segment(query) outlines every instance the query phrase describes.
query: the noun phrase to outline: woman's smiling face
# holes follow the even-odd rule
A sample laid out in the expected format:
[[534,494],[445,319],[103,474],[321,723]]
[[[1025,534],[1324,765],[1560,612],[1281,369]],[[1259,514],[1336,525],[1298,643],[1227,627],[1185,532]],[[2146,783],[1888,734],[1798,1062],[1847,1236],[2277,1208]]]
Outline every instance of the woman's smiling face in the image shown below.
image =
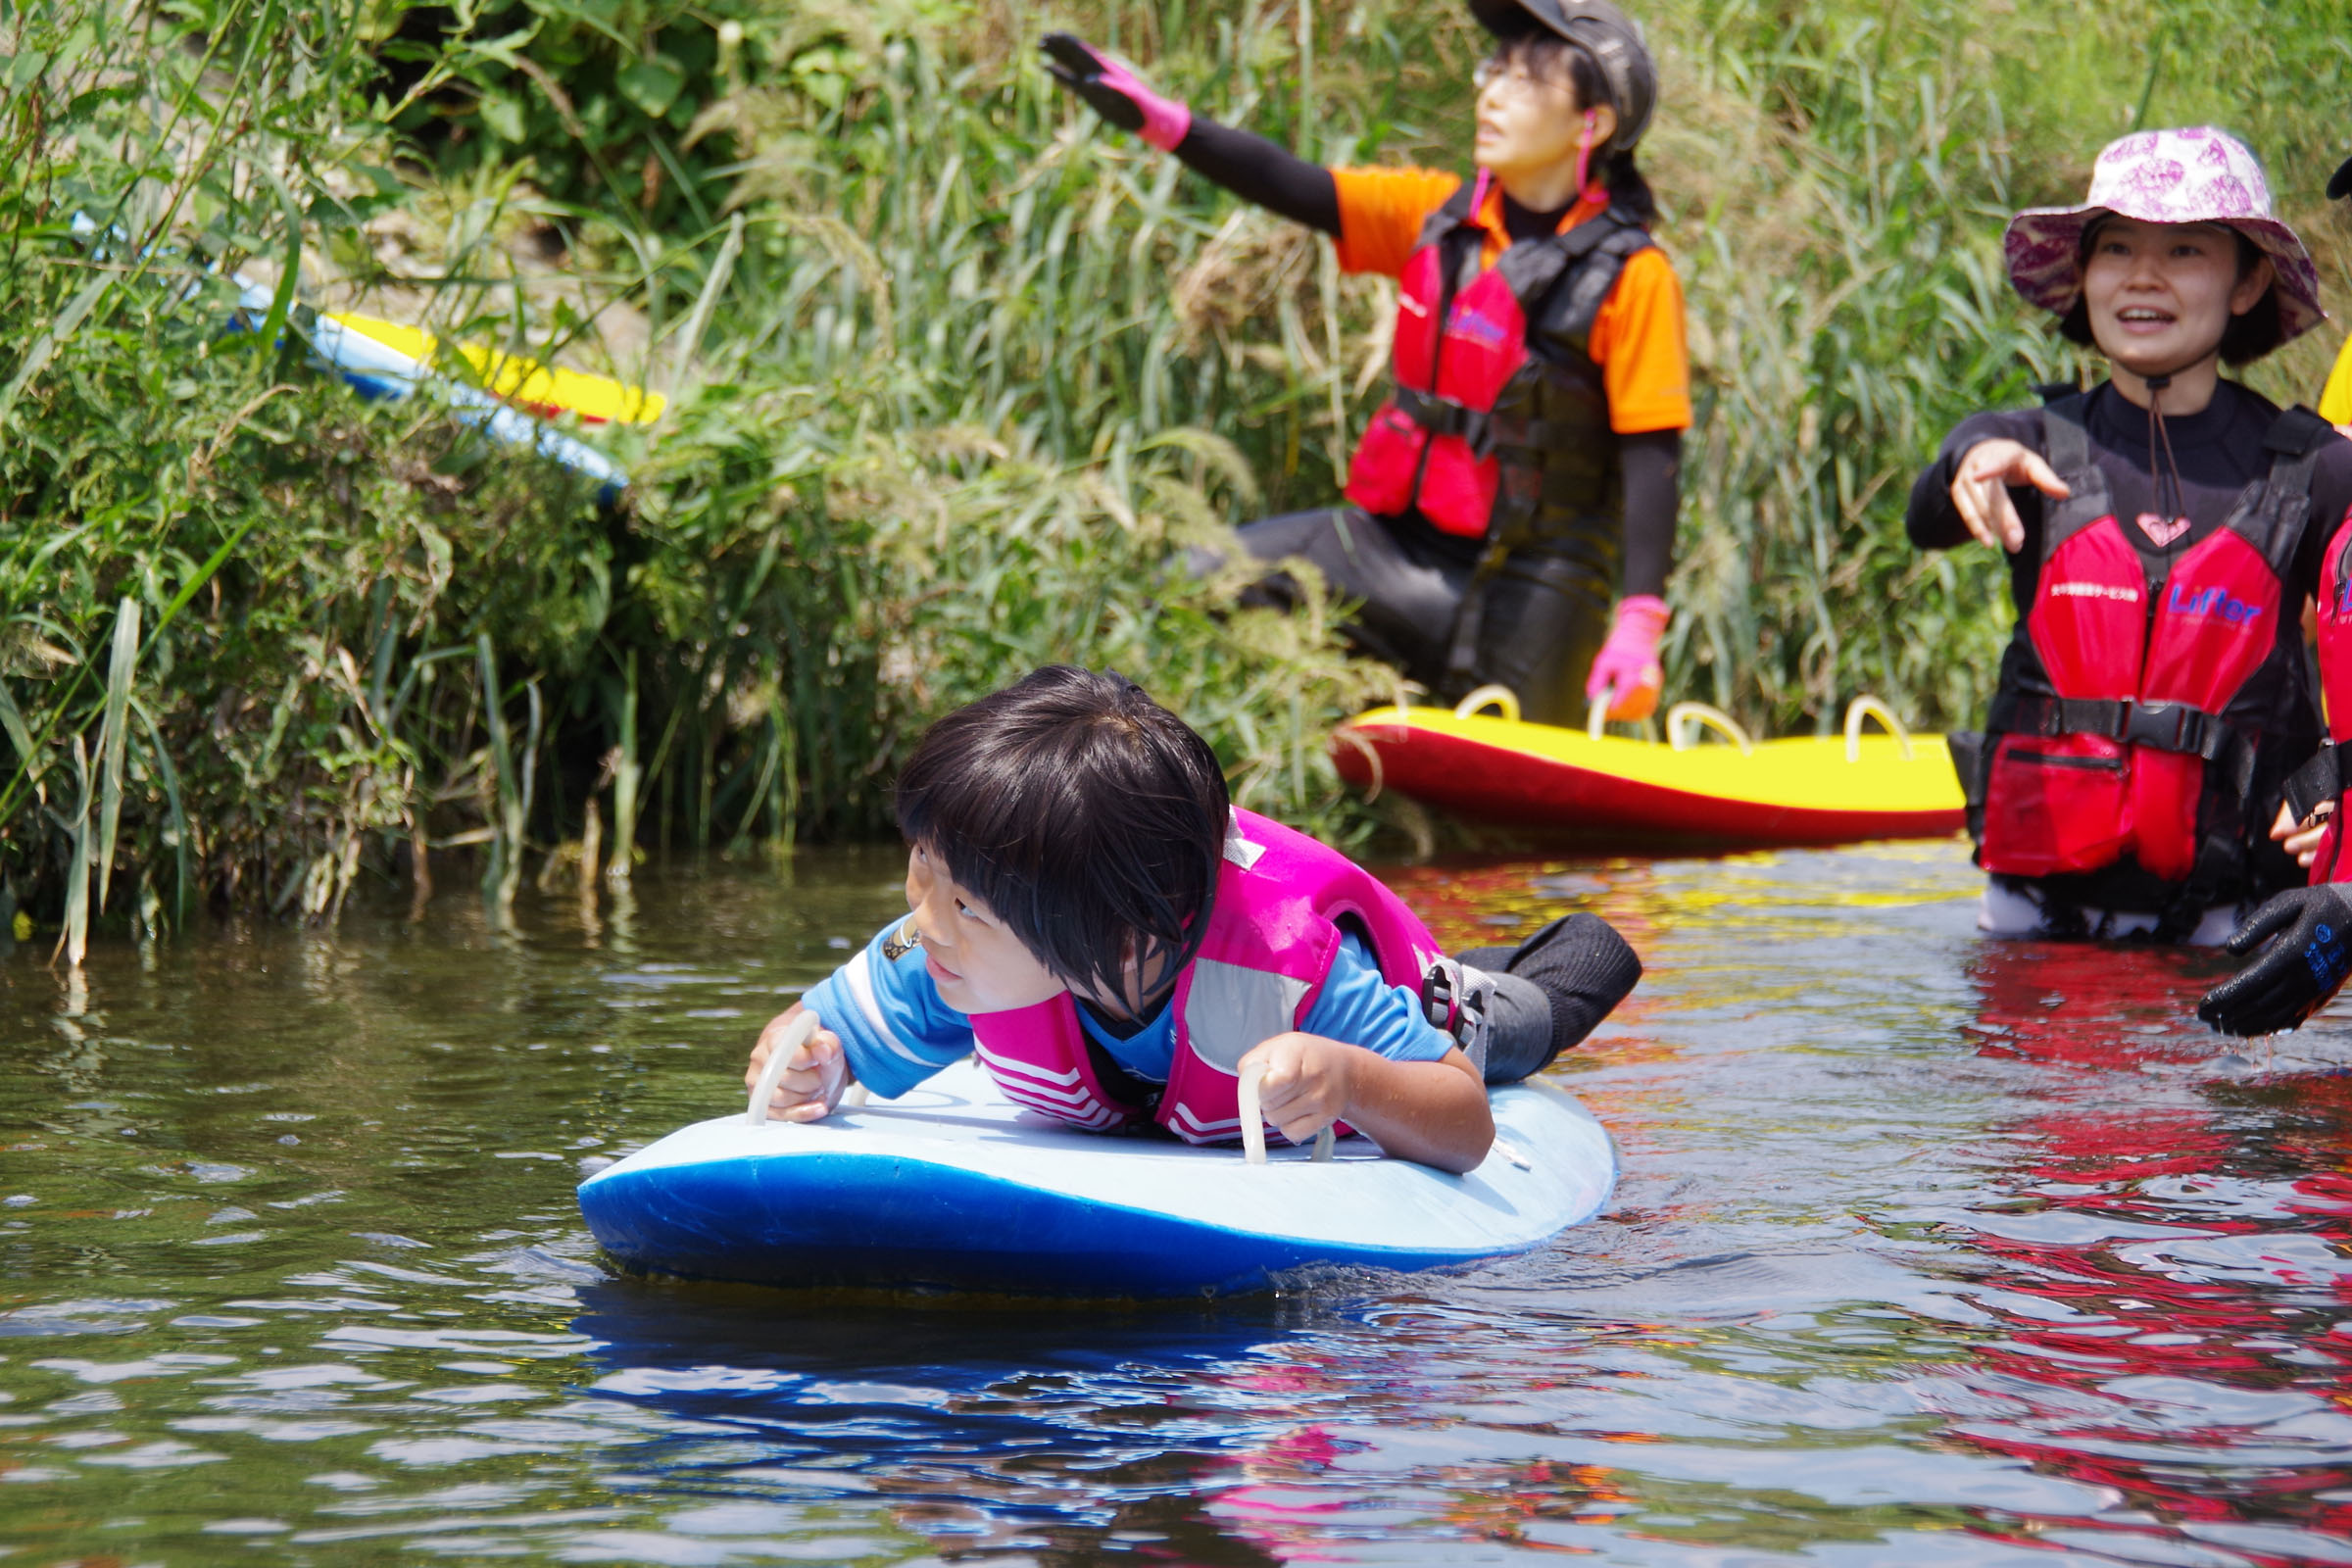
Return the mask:
[[910,849],[906,887],[906,899],[922,940],[926,968],[944,1004],[966,1014],[1012,1010],[1046,1002],[1067,990],[979,898],[957,885],[940,858],[918,845]]
[[2084,263],[2083,289],[2090,332],[2110,361],[2140,376],[2168,374],[2208,358],[2217,350],[2232,317],[2253,309],[2274,278],[2267,257],[2240,275],[2238,239],[2232,229],[2214,223],[2165,224],[2117,217],[2105,220],[2095,228]]

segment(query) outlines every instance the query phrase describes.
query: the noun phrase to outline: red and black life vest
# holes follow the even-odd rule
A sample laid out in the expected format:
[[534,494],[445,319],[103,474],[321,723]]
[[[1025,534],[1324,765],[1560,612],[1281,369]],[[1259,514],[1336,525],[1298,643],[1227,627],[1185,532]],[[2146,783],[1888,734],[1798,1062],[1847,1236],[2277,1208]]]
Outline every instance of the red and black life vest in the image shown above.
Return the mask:
[[2306,526],[2313,463],[2332,429],[2303,409],[2280,414],[2264,439],[2272,467],[2247,486],[2220,526],[2172,562],[2139,550],[2118,521],[2083,424],[2084,395],[2055,401],[2043,411],[2047,459],[2073,494],[2047,504],[2034,604],[2016,627],[1987,727],[1988,756],[1979,860],[1987,871],[2034,878],[2100,871],[2132,856],[2141,870],[2209,904],[2249,894],[2248,853],[2268,840],[2261,801],[2275,808],[2278,782],[2318,744],[2318,707],[2300,632],[2300,601],[2286,585]]
[[1439,531],[1512,548],[1562,544],[1592,534],[1609,553],[1610,581],[1621,525],[1621,479],[1602,374],[1588,346],[1593,322],[1629,258],[1653,244],[1642,225],[1614,205],[1560,234],[1511,243],[1492,269],[1482,267],[1486,232],[1474,220],[1491,187],[1484,172],[1429,216],[1403,271],[1393,348],[1396,394],[1377,412],[1353,457],[1346,495],[1375,515],[1396,516],[1416,508]]

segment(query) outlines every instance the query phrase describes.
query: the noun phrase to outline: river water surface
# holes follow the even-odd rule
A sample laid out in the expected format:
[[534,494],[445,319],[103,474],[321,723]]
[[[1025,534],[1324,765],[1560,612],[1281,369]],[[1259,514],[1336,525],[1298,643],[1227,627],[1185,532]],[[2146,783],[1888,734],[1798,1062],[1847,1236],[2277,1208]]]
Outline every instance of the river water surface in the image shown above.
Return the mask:
[[1145,1309],[849,1299],[645,1283],[605,1273],[572,1204],[581,1172],[686,1122],[740,1107],[739,1061],[761,1021],[902,906],[887,855],[803,856],[792,875],[711,866],[646,877],[631,908],[528,903],[505,935],[453,894],[418,927],[364,912],[330,935],[262,924],[99,954],[76,988],[22,950],[0,966],[0,1559],[9,1564],[1491,1563],[1546,1553],[1637,1564],[2352,1563],[2351,1020],[2233,1051],[2188,1014],[2216,959],[2134,949],[1982,944],[1971,932],[1973,878],[1958,846],[1936,844],[1677,862],[1413,868],[1396,879],[1449,942],[1493,941],[1575,906],[1615,919],[1650,965],[1636,997],[1557,1074],[1615,1133],[1626,1173],[1605,1215],[1534,1255],[1448,1278],[1363,1278],[1297,1296]]

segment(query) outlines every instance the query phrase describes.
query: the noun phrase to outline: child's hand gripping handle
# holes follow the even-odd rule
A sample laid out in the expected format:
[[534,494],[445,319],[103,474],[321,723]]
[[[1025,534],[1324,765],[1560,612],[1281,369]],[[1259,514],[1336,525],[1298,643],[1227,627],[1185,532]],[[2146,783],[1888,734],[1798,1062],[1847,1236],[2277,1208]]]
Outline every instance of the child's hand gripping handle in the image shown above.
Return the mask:
[[748,1110],[749,1125],[761,1126],[769,1119],[769,1106],[784,1072],[815,1066],[822,1075],[820,1091],[811,1102],[829,1107],[840,1100],[848,1069],[846,1060],[838,1052],[814,1063],[805,1058],[804,1052],[820,1025],[816,1013],[805,1010],[791,1020],[773,1046],[751,1093]]
[[[1267,1063],[1261,1059],[1250,1059],[1242,1064],[1237,1085],[1237,1098],[1246,1163],[1260,1165],[1267,1163],[1264,1124],[1261,1103],[1261,1082],[1267,1070]],[[1335,1141],[1334,1127],[1327,1125],[1318,1132],[1311,1160],[1318,1162],[1332,1159]]]

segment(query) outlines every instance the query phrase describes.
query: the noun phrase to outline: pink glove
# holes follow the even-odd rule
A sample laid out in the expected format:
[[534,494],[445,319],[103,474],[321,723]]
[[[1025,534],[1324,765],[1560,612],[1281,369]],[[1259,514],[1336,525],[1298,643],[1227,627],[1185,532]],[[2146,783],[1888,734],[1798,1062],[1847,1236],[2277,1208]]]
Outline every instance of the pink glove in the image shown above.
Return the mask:
[[1658,655],[1659,643],[1671,617],[1668,606],[1659,597],[1644,595],[1626,598],[1617,605],[1612,631],[1594,660],[1585,688],[1589,699],[1597,699],[1605,691],[1614,691],[1607,716],[1612,721],[1640,720],[1654,712],[1663,685],[1663,671]]
[[1050,75],[1084,98],[1105,121],[1137,134],[1149,144],[1162,151],[1173,151],[1190,130],[1191,114],[1188,105],[1155,95],[1124,62],[1092,47],[1068,32],[1049,32],[1040,43]]

